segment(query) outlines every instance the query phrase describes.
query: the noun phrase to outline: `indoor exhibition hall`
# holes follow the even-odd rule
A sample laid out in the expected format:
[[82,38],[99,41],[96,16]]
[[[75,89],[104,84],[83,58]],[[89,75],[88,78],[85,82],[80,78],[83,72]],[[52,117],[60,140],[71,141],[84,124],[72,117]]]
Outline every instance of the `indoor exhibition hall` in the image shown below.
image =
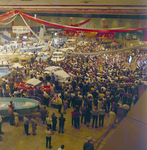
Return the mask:
[[145,115],[147,112],[146,108],[147,86],[147,2],[142,0],[127,1],[127,0],[120,1],[115,0],[111,1],[107,0],[76,0],[72,1],[60,0],[45,0],[41,1],[37,0],[4,0],[0,2],[0,150],[44,150],[48,149],[55,150],[147,150],[147,122]]

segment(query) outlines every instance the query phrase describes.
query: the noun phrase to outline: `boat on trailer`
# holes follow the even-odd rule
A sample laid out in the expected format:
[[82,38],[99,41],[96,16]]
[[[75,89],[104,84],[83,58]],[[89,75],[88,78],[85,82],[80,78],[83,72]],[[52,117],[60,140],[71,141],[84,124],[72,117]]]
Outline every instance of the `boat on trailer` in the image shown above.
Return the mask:
[[8,110],[10,103],[10,101],[12,101],[14,105],[14,107],[16,110],[16,111],[19,115],[26,114],[34,112],[36,112],[38,107],[38,101],[33,99],[25,98],[21,98],[15,97],[17,98],[13,98],[3,97],[5,98],[0,98],[0,109],[1,115],[9,115]]

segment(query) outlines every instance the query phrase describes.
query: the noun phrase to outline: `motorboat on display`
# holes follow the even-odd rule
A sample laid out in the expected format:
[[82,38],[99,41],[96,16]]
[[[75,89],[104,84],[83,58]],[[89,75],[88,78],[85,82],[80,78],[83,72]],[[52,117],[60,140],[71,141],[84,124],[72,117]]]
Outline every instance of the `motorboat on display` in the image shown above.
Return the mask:
[[43,72],[49,74],[54,73],[55,76],[58,76],[59,80],[58,83],[59,81],[59,85],[57,85],[61,87],[63,82],[66,84],[70,83],[69,82],[69,80],[70,80],[74,77],[76,76],[70,73],[71,74],[67,74],[61,67],[57,66],[51,66],[46,68],[45,67],[45,72]]
[[27,51],[34,52],[41,51],[43,49],[48,49],[48,45],[35,45],[35,47],[32,43],[32,45],[29,44],[27,45],[22,48],[20,48],[20,50],[23,54],[23,52],[29,52]]
[[36,57],[34,55],[34,53],[33,53],[29,51],[30,52],[25,52],[21,54],[23,55],[19,56],[19,60],[24,61],[30,60],[32,57]]
[[68,44],[75,44],[76,43],[76,39],[75,39],[71,38],[73,39],[69,39],[65,42]]
[[21,69],[25,66],[22,66],[22,65],[18,63],[14,63],[10,68],[18,69],[17,68]]
[[64,60],[65,58],[64,53],[62,52],[53,52],[51,60],[55,62],[59,62]]
[[37,61],[39,61],[40,57],[42,61],[47,61],[47,59],[51,57],[51,54],[48,52],[42,52],[38,53],[38,54],[36,58]]
[[3,59],[15,61],[15,59],[18,59],[20,55],[20,53],[18,52],[12,53],[14,52],[10,52],[6,53],[0,53],[0,59]]
[[[32,78],[30,79],[26,82],[22,82],[17,84],[17,85],[14,86],[15,89],[16,87],[18,92],[19,92],[23,91],[25,96],[25,91],[26,93],[29,89],[30,94],[33,95],[34,91],[35,90],[40,89],[43,93],[45,89],[47,93],[48,92],[50,91],[50,86],[43,85],[42,83],[43,82],[35,78]],[[39,97],[39,94],[36,96]]]
[[69,48],[64,48],[58,49],[58,51],[65,52],[65,53],[68,52],[73,52],[75,48],[73,47],[67,47]]
[[33,112],[36,112],[38,107],[38,101],[34,100],[35,99],[23,98],[8,98],[4,97],[6,98],[0,98],[0,109],[1,115],[9,115],[8,110],[10,103],[10,101],[12,101],[15,108],[19,115],[25,114]]
[[13,60],[18,59],[18,58],[20,54],[21,53],[17,51],[17,48],[20,46],[15,42],[16,43],[12,42],[9,44],[5,44],[7,45],[0,46],[0,59]]

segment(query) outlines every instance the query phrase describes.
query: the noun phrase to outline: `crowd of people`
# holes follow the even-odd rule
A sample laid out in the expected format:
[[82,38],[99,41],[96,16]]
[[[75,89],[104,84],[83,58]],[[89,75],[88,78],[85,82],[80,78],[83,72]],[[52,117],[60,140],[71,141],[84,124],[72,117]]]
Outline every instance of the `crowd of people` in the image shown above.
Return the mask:
[[[35,62],[33,61],[28,64],[25,64],[23,69],[18,68],[12,71],[11,75],[9,75],[7,79],[2,78],[2,85],[0,89],[0,97],[12,97],[17,89],[14,88],[16,85],[25,80],[31,78],[36,78],[42,81],[43,84],[50,86],[50,90],[48,93],[45,91],[43,92],[39,89],[34,88],[33,93],[30,93],[28,88],[28,91],[24,93],[22,92],[19,96],[26,96],[39,95],[41,100],[41,106],[39,103],[38,109],[41,114],[42,122],[47,124],[46,137],[46,147],[52,148],[51,143],[51,136],[52,132],[57,130],[56,126],[57,122],[57,118],[54,112],[49,118],[49,113],[46,109],[46,107],[51,107],[51,101],[56,93],[61,93],[61,97],[57,97],[58,108],[58,112],[62,115],[59,118],[59,128],[58,132],[64,133],[64,126],[66,118],[62,114],[66,114],[66,110],[72,107],[71,116],[72,124],[76,129],[80,129],[80,124],[84,122],[87,127],[91,126],[96,128],[103,127],[105,123],[104,122],[105,115],[109,116],[109,125],[111,126],[117,121],[116,119],[119,115],[119,109],[124,109],[124,116],[139,99],[138,92],[138,85],[141,81],[142,75],[142,68],[132,68],[133,63],[137,65],[135,61],[140,59],[144,52],[140,52],[140,57],[133,54],[137,51],[135,50],[121,53],[117,53],[100,55],[85,55],[81,53],[81,55],[67,55],[64,61],[60,62],[52,62],[49,58],[47,62],[39,61],[41,62]],[[62,67],[64,71],[68,73],[72,73],[75,77],[67,83],[63,82],[61,87],[57,85],[58,80],[54,74],[48,74],[44,73],[45,68],[49,66],[58,66]],[[18,113],[14,110],[14,111],[9,109],[10,119],[10,125],[13,125],[13,114],[15,117],[15,125],[18,126]],[[33,135],[36,135],[36,130],[37,122],[33,116],[30,121],[32,125],[32,131]],[[25,133],[29,136],[28,130],[29,120],[25,115],[24,119],[24,123]],[[128,58],[131,54],[133,58],[132,64],[128,65]],[[89,145],[93,148],[92,144],[86,143],[82,149],[86,150]],[[83,47],[88,52],[94,51],[94,44],[91,49]],[[65,146],[60,146],[62,150]],[[11,103],[11,107],[13,108],[13,104]],[[77,49],[82,48],[78,46]],[[89,138],[88,142],[92,140]]]

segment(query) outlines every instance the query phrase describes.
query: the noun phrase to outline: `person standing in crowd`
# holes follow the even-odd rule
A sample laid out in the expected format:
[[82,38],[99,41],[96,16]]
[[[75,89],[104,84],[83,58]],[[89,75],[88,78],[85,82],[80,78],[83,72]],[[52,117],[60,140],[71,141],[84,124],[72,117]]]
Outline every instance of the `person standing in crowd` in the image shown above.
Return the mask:
[[84,143],[83,150],[94,150],[94,147],[92,137],[88,137],[87,140],[88,141]]
[[51,117],[52,117],[53,130],[54,131],[56,131],[57,118],[55,115],[55,113],[53,112]]
[[51,83],[54,83],[55,79],[54,73],[52,73],[51,76]]
[[112,108],[112,109],[109,113],[109,117],[110,115],[109,120],[109,125],[110,127],[115,123],[116,119],[116,115],[114,111],[114,108]]
[[137,94],[135,94],[135,96],[133,98],[133,104],[134,106],[137,102],[139,98]]
[[82,116],[81,119],[81,124],[83,121],[83,117],[84,119],[84,124],[86,124],[85,113],[86,115],[86,104],[83,104],[85,105],[81,107]]
[[93,117],[92,129],[94,126],[94,122],[95,124],[95,128],[98,128],[97,123],[99,111],[98,111],[96,106],[95,105],[95,110],[92,111],[92,116],[93,114],[92,118]]
[[110,96],[108,95],[106,99],[106,105],[107,113],[109,113],[110,109],[110,104],[111,100],[110,102]]
[[58,108],[58,112],[61,113],[62,103],[62,99],[59,97],[57,97]]
[[52,97],[54,97],[54,91],[55,85],[52,83],[50,87],[51,98]]
[[67,107],[70,108],[70,103],[71,99],[69,91],[67,91],[67,92],[64,96],[65,100],[66,99],[68,103],[67,102]]
[[17,127],[18,126],[19,118],[18,119],[19,114],[16,112],[16,108],[14,111],[14,116],[15,126]]
[[36,135],[37,123],[36,119],[35,121],[35,116],[33,116],[31,120],[32,127],[32,131],[33,135]]
[[24,127],[26,135],[31,135],[28,133],[29,127],[29,120],[25,115],[23,118],[24,123]]
[[0,134],[3,134],[5,132],[2,132],[2,118],[3,118],[5,117],[1,115],[1,112],[0,114]]
[[59,131],[58,131],[60,134],[61,130],[63,134],[64,132],[64,125],[66,120],[63,116],[63,115],[62,113],[60,118],[59,116]]
[[10,101],[10,106],[9,104],[8,112],[10,116],[10,125],[12,125],[13,127],[14,123],[14,116],[13,112],[14,110],[14,106],[12,101]]
[[[51,135],[53,134],[52,129],[51,131],[49,127],[47,127],[46,134],[46,148],[52,149],[50,148],[52,148],[51,143]],[[49,142],[49,147],[48,145]]]
[[60,148],[57,149],[59,150],[63,150],[65,146],[63,145],[62,144]]
[[39,62],[41,65],[41,57],[39,57]]
[[46,116],[48,112],[46,108],[46,106],[44,106],[44,107],[41,111],[41,116],[43,123],[43,125],[46,120]]
[[58,84],[59,78],[56,74],[55,79],[55,88],[57,91],[58,87]]
[[45,89],[44,91],[44,95],[43,93],[44,99],[44,106],[45,104],[48,108],[49,104],[49,99],[50,97],[46,91]]
[[75,109],[71,112],[72,116],[72,127],[74,123],[75,126],[75,115],[76,109]]
[[[2,85],[3,95],[5,92],[6,88],[6,84],[5,79],[2,79]],[[5,95],[4,96],[5,98]]]
[[63,113],[66,114],[67,107],[68,101],[65,99],[63,102]]
[[33,66],[34,61],[34,57],[32,55],[31,59],[31,63]]
[[80,123],[80,119],[81,113],[76,110],[75,109],[74,117],[74,121],[75,119],[74,124],[75,128],[79,129]]
[[50,74],[47,73],[45,78],[46,84],[46,86],[48,82],[49,83],[51,79],[51,78]]
[[73,80],[72,83],[72,87],[75,93],[76,84],[76,80]]
[[91,118],[91,114],[90,109],[89,107],[86,107],[85,120],[86,118],[86,126],[89,127],[90,122]]
[[99,110],[99,127],[103,127],[104,122],[105,110],[103,107],[100,109]]
[[52,118],[49,117],[49,114],[47,114],[46,120],[47,128],[48,126],[51,130],[52,122]]
[[98,103],[98,110],[102,108],[101,107],[103,106],[103,99],[99,98]]
[[71,97],[71,106],[74,107],[75,97],[75,95],[73,89],[71,87],[70,91],[71,95],[70,93]]

